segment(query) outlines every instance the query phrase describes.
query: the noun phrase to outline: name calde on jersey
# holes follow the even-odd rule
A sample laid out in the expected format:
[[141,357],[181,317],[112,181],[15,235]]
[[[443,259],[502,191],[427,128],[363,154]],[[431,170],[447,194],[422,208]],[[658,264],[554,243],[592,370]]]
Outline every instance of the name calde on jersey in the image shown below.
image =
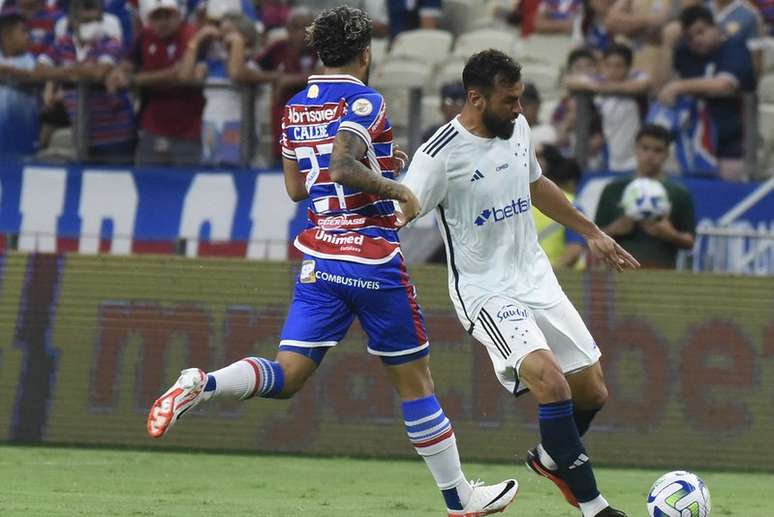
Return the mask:
[[336,132],[343,130],[352,131],[367,143],[367,153],[361,162],[376,172],[392,178],[392,131],[386,116],[384,103],[380,95],[350,76],[311,76],[308,87],[288,102],[283,120],[283,157],[297,160],[302,173],[306,174],[306,187],[309,194],[308,227],[296,237],[295,246],[304,253],[314,256],[371,264],[386,263],[400,251],[397,235],[393,201],[382,199],[375,195],[357,191],[332,182],[328,170]]

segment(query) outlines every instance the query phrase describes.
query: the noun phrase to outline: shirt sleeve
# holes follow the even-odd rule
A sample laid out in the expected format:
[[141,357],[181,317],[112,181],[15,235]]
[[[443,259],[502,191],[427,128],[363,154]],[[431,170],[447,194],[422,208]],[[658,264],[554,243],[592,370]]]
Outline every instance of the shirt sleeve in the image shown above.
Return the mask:
[[736,40],[731,48],[723,54],[723,58],[717,62],[716,76],[725,76],[735,82],[742,91],[749,91],[755,88],[755,83],[752,60],[750,52],[744,42],[735,38]]
[[286,106],[282,117],[281,126],[280,146],[281,146],[282,157],[288,159],[292,160],[296,160],[296,155],[295,150],[291,148],[288,137],[287,138],[288,114],[289,110],[287,106]]
[[418,217],[421,217],[428,213],[441,203],[446,197],[448,186],[444,154],[434,157],[422,152],[417,152],[411,162],[402,183],[409,188],[417,198],[420,204],[420,213]]
[[382,133],[386,123],[386,108],[384,100],[381,95],[375,92],[369,92],[369,93],[357,94],[350,97],[347,101],[347,111],[342,118],[339,126],[339,130],[344,130],[353,132],[362,138],[367,145],[371,144],[372,140]]
[[537,181],[542,175],[542,170],[538,161],[536,155],[535,147],[533,143],[531,134],[531,130],[529,128],[527,129],[529,136],[529,177],[530,183]]

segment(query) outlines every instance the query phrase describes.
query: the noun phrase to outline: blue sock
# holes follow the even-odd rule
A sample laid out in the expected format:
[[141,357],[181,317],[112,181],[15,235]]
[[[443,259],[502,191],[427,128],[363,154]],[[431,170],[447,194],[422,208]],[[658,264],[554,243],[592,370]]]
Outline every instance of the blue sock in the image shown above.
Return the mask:
[[571,400],[539,405],[539,421],[542,446],[558,465],[561,477],[568,485],[573,494],[579,502],[587,502],[596,498],[599,494],[590,461],[581,442],[573,415],[573,404]]
[[575,406],[573,415],[578,431],[579,436],[583,437],[589,428],[592,420],[600,410],[602,408],[586,409],[580,409]]
[[216,388],[216,380],[214,376],[212,375],[208,375],[207,382],[205,386],[204,391],[207,392],[214,391]]
[[257,396],[265,398],[273,398],[283,391],[284,385],[284,373],[279,363],[258,357],[249,357],[244,360],[252,365],[258,374],[256,384],[253,393],[246,398]]

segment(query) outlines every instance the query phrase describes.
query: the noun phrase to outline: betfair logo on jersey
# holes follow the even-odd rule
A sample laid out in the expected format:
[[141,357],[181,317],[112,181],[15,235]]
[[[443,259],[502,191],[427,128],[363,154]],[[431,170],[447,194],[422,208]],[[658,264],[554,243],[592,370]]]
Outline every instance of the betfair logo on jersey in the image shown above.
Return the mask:
[[482,226],[491,220],[495,223],[499,222],[525,212],[529,210],[531,201],[529,195],[525,198],[520,198],[513,200],[507,205],[501,208],[491,207],[493,208],[483,210],[478,217],[474,221],[477,226]]

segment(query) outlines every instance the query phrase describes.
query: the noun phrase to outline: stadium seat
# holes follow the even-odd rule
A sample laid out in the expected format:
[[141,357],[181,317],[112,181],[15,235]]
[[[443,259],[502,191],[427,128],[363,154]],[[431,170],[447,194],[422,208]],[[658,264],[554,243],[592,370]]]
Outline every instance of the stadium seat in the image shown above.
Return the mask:
[[400,58],[409,59],[429,65],[435,65],[441,62],[448,57],[453,38],[452,34],[446,31],[440,30],[419,29],[402,32],[396,37],[389,53],[389,59],[394,60]]
[[443,5],[443,12],[440,24],[442,28],[457,36],[465,32],[469,29],[472,14],[473,14],[472,0],[444,0]]
[[765,104],[761,103],[758,109],[759,125],[759,129],[762,141],[762,154],[761,159],[762,173],[760,176],[768,177],[774,174],[774,103]]
[[763,76],[758,85],[759,101],[765,104],[774,104],[774,73],[770,73]]
[[373,38],[371,44],[371,49],[372,61],[375,66],[377,66],[385,61],[387,53],[389,43],[387,38]]
[[441,97],[437,96],[424,96],[422,100],[422,133],[429,128],[443,123],[442,115],[440,109]]
[[521,51],[520,59],[524,62],[531,62],[544,63],[556,67],[558,69],[564,65],[567,56],[572,46],[572,42],[570,38],[565,35],[532,34],[530,37],[523,41]]
[[439,66],[434,75],[434,79],[431,93],[437,95],[442,85],[449,83],[462,81],[462,72],[466,61],[459,59],[453,59]]
[[75,150],[73,130],[69,128],[56,129],[53,133],[48,147],[42,150],[38,153],[37,158],[44,161],[53,162],[57,162],[70,161],[75,159]]
[[452,54],[457,57],[467,59],[471,55],[482,50],[492,48],[500,50],[513,57],[516,57],[518,45],[518,40],[515,30],[480,29],[474,31],[468,32],[458,37]]
[[768,37],[764,38],[760,46],[763,52],[763,73],[765,74],[774,72],[774,37]]
[[553,66],[536,63],[526,63],[522,71],[522,78],[524,82],[533,82],[537,88],[539,93],[543,100],[555,99],[560,96],[559,77],[559,69]]
[[409,89],[413,87],[424,88],[430,81],[431,70],[426,64],[408,60],[389,60],[376,68],[370,82],[373,86],[384,95],[387,102],[388,115],[394,127],[399,128],[407,128],[409,115]]

